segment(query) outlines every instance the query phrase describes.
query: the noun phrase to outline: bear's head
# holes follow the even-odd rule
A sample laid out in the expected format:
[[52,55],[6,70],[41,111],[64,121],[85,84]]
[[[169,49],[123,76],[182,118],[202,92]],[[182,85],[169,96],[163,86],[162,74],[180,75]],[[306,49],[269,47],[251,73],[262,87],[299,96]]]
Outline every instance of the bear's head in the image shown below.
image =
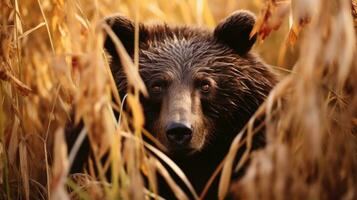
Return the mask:
[[[213,31],[201,28],[187,27],[171,27],[165,24],[161,25],[149,25],[139,24],[139,72],[149,92],[149,96],[141,99],[146,120],[145,128],[151,132],[172,154],[193,154],[214,146],[219,142],[230,142],[264,100],[276,81],[275,77],[268,67],[255,56],[249,52],[256,39],[256,36],[249,36],[256,20],[254,15],[246,11],[237,11],[218,24]],[[134,47],[135,30],[133,22],[121,16],[109,17],[106,21],[121,41],[129,54],[133,57]],[[127,92],[127,82],[113,41],[108,36],[105,42],[105,48],[112,58],[111,68],[121,97]]]

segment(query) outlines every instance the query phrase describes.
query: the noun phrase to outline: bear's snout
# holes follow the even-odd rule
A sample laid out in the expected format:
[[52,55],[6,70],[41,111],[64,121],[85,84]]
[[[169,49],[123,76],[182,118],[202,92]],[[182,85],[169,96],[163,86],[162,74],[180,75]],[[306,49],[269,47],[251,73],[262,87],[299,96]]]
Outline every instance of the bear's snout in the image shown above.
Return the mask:
[[186,123],[174,122],[170,122],[167,127],[166,130],[166,135],[168,139],[171,144],[175,145],[176,149],[186,148],[190,142],[192,138],[192,133],[193,133],[191,125],[190,125]]

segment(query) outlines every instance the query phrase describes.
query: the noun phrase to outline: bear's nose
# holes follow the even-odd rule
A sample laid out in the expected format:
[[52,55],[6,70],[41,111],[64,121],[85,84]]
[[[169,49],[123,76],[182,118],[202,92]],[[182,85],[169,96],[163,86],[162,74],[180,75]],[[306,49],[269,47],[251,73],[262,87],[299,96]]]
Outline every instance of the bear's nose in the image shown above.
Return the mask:
[[188,144],[190,141],[192,137],[192,129],[191,127],[187,125],[182,123],[172,122],[167,126],[166,133],[168,138],[170,142],[179,146],[183,146]]

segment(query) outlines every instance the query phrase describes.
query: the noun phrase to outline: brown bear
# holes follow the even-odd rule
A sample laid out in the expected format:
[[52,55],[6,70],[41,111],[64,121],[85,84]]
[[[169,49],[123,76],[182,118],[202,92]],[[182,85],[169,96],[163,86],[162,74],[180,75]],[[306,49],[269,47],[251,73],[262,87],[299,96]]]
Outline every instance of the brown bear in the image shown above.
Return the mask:
[[[145,118],[145,128],[155,136],[168,150],[167,154],[179,165],[192,183],[198,193],[202,191],[206,183],[227,152],[233,139],[265,99],[270,91],[277,81],[276,76],[268,66],[262,62],[260,58],[249,52],[257,37],[249,35],[255,23],[254,15],[246,11],[237,11],[219,23],[213,31],[207,29],[187,26],[181,27],[172,27],[165,24],[148,26],[143,24],[139,24],[139,72],[149,92],[148,97],[142,99]],[[117,16],[105,20],[121,41],[129,54],[133,57],[134,51],[134,23],[125,17]],[[112,58],[111,69],[121,97],[127,93],[127,84],[114,43],[108,36],[105,42],[105,48]],[[216,185],[207,197],[216,198]],[[165,186],[159,186],[160,193],[165,196]]]
[[[226,154],[232,140],[263,101],[276,82],[276,76],[258,57],[249,52],[256,39],[256,35],[251,38],[250,33],[255,22],[254,15],[246,11],[239,11],[234,13],[217,25],[213,32],[206,29],[191,27],[171,27],[167,25],[159,25],[147,26],[140,23],[139,30],[139,72],[149,92],[149,97],[142,100],[146,122],[145,126],[168,150],[168,154],[184,171],[199,193],[216,167]],[[123,17],[112,17],[106,20],[124,45],[129,54],[133,56],[134,40],[134,23]],[[126,82],[114,44],[108,36],[105,47],[113,59],[111,66],[121,97],[127,92]]]

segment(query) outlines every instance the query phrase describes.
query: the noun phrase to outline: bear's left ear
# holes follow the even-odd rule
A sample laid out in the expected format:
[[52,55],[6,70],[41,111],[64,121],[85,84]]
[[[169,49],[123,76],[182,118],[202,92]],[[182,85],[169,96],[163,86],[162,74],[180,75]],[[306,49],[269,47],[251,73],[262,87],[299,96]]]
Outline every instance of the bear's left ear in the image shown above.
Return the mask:
[[[117,14],[115,15],[104,18],[102,23],[106,23],[112,30],[115,34],[121,41],[126,50],[130,56],[133,56],[134,52],[135,34],[135,27],[134,22],[125,17]],[[105,48],[112,57],[115,58],[118,56],[114,42],[110,36],[106,35],[105,43],[104,46]],[[145,26],[143,24],[139,23],[139,42],[145,42],[147,37],[147,30]]]
[[250,34],[255,22],[255,16],[253,13],[246,11],[236,11],[229,16],[217,25],[214,31],[214,37],[219,41],[227,45],[231,48],[235,50],[239,55],[245,55],[252,47],[256,40],[256,35],[250,38]]

